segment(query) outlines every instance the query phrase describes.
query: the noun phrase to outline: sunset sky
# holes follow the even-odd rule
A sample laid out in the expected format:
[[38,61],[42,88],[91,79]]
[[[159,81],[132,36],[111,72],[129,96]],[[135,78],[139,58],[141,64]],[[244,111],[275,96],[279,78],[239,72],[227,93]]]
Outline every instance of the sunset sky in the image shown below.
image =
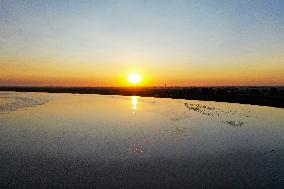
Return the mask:
[[0,0],[0,85],[51,86],[127,86],[126,78],[129,73],[135,72],[143,75],[143,85],[148,86],[168,85],[179,86],[256,85],[284,85],[284,0],[169,0],[99,0],[82,1],[60,0],[29,0]]

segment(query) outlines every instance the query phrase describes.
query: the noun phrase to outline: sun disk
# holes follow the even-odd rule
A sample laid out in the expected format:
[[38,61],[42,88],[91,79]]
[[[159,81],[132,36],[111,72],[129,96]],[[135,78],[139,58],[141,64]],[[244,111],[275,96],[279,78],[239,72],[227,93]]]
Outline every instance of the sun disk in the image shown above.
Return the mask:
[[142,79],[142,76],[141,75],[136,73],[131,73],[133,74],[129,74],[127,78],[128,82],[132,84],[137,84],[141,83]]

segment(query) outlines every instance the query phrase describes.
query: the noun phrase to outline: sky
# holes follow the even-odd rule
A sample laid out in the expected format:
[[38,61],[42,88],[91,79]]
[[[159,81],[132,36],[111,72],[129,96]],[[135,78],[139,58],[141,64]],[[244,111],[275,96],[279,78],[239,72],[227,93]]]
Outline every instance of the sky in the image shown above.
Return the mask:
[[211,86],[266,85],[284,85],[284,0],[132,0],[87,0],[81,1],[73,0],[0,0],[0,85],[45,86],[123,86],[127,85],[125,79],[129,73],[136,72],[143,76],[143,86]]

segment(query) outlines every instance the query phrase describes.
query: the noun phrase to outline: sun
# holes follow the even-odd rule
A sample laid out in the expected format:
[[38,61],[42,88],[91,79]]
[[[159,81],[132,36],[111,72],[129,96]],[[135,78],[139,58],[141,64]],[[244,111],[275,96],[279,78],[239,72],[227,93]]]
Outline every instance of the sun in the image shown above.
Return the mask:
[[136,85],[141,83],[143,79],[141,75],[137,73],[132,73],[127,76],[127,81],[131,84],[136,84]]

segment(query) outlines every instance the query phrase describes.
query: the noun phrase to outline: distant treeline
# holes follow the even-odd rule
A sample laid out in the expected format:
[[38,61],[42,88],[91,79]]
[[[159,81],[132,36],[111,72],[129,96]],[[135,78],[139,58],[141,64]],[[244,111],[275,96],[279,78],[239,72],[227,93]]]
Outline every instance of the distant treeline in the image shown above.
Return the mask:
[[248,104],[268,106],[284,108],[284,87],[20,87],[6,86],[4,87],[0,87],[0,91],[32,92],[64,93],[92,94],[112,95],[139,96],[148,97],[171,98],[177,99],[200,100],[211,101],[226,102]]

